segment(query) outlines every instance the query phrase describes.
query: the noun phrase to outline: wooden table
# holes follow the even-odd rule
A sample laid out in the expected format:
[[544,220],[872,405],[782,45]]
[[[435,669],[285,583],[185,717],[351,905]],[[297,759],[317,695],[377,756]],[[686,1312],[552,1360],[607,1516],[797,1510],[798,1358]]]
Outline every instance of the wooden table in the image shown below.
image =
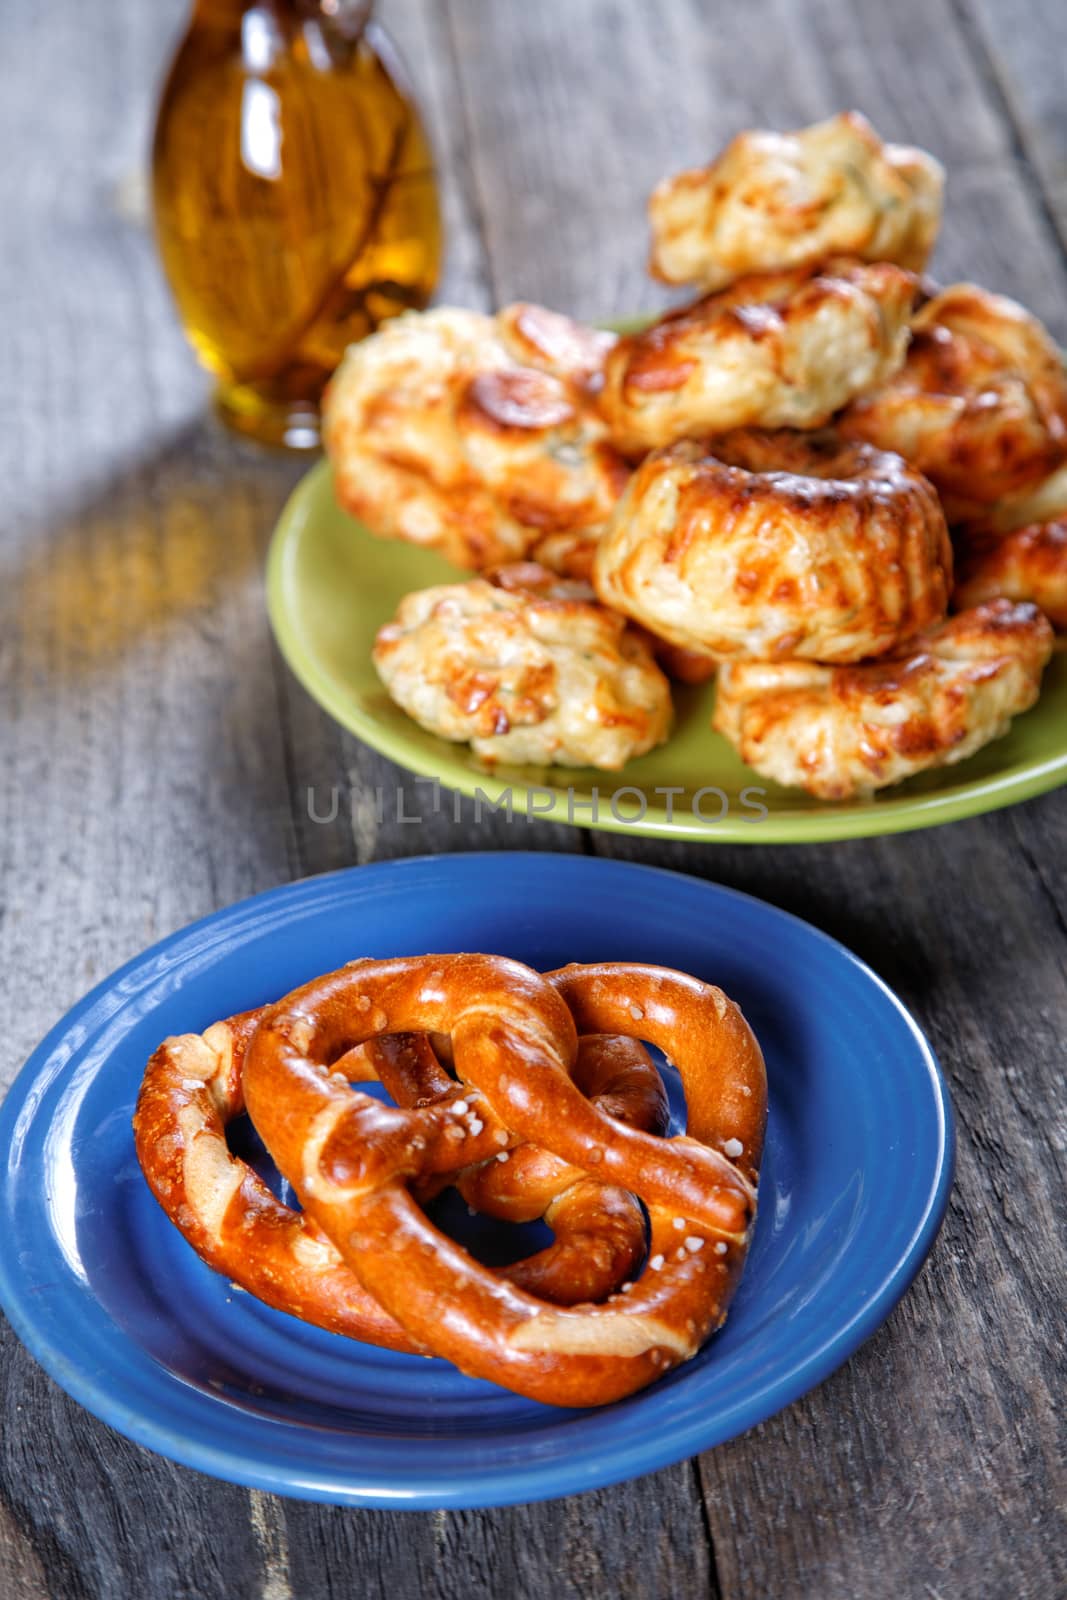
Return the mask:
[[[774,1597],[1053,1600],[1067,1592],[1063,1457],[1064,1035],[1067,1028],[1067,797],[1057,793],[1009,812],[923,834],[815,848],[682,846],[443,814],[417,828],[375,819],[367,788],[403,780],[393,767],[339,731],[297,687],[272,646],[263,606],[262,559],[277,509],[304,466],[222,435],[206,411],[206,386],[178,330],[145,227],[144,151],[155,84],[183,10],[180,0],[7,7],[0,147],[4,557],[2,657],[5,689],[2,968],[6,980],[4,1084],[53,1020],[110,969],[192,918],[290,878],[383,857],[504,845],[625,855],[739,886],[813,920],[866,958],[919,1014],[951,1079],[960,1130],[958,1178],[947,1226],[920,1280],[878,1336],[816,1392],[730,1445],[641,1481],[561,1502],[486,1513],[410,1515],[322,1508],[219,1484],[144,1452],[90,1418],[48,1380],[4,1328],[0,1436],[0,1593],[8,1600],[342,1597]],[[1067,340],[1067,123],[1061,101],[1067,15],[1055,0],[752,0],[716,7],[693,0],[390,0],[383,8],[424,91],[444,174],[452,249],[442,298],[480,307],[526,295],[592,318],[659,303],[644,275],[644,197],[659,174],[705,156],[739,126],[794,126],[856,104],[888,135],[927,145],[949,168],[948,210],[937,268],[1018,295]],[[306,793],[338,785],[346,799],[333,823],[312,822]]]

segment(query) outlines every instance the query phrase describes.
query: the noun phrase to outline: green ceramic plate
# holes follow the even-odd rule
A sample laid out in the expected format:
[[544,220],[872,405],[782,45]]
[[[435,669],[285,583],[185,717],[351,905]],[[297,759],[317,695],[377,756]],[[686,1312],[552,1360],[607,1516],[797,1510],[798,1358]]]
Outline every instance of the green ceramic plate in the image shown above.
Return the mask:
[[464,745],[451,744],[423,731],[387,698],[369,658],[375,633],[406,592],[465,576],[436,556],[404,544],[380,541],[336,506],[329,465],[322,461],[297,486],[279,521],[268,560],[268,602],[274,631],[289,665],[311,695],[347,729],[403,767],[480,801],[526,815],[651,836],[754,843],[815,841],[880,834],[941,824],[1020,801],[1067,781],[1067,654],[1055,657],[1047,672],[1042,700],[1003,738],[959,765],[924,774],[869,800],[831,805],[777,786],[744,767],[726,742],[710,730],[714,685],[675,689],[676,726],[670,742],[614,775],[590,769],[497,769],[490,775]]

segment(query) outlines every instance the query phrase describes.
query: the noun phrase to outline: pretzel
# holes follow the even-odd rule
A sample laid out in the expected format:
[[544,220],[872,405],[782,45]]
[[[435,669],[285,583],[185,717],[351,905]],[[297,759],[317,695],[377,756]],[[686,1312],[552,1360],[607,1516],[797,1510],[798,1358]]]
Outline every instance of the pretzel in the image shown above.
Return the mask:
[[[520,1143],[459,1173],[455,1186],[472,1210],[517,1224],[543,1218],[556,1236],[547,1248],[500,1270],[501,1275],[533,1294],[563,1305],[602,1299],[628,1276],[645,1254],[644,1218],[636,1201],[626,1191],[587,1177],[581,1170],[532,1143]],[[652,1134],[665,1133],[670,1110],[662,1082],[646,1051],[632,1039],[591,1033],[579,1039],[574,1081],[591,1102],[605,1113]],[[363,1047],[378,1053],[378,1076],[399,1105],[428,1104],[430,1090],[436,1099],[455,1098],[456,1082],[437,1065],[428,1073],[423,1059],[382,1049],[393,1042],[386,1038]],[[421,1187],[418,1197],[425,1200],[443,1181]],[[436,1040],[437,1052],[451,1054],[449,1041]],[[404,1069],[415,1059],[417,1071],[408,1077]]]
[[[245,1051],[264,1011],[260,1008],[212,1025],[204,1034],[170,1038],[153,1054],[143,1083],[134,1120],[137,1154],[153,1192],[172,1221],[209,1265],[266,1303],[327,1329],[398,1350],[421,1349],[359,1283],[307,1213],[295,1212],[275,1197],[260,1177],[226,1147],[225,1127],[244,1109],[241,1075]],[[483,1168],[460,1174],[459,1189],[477,1210],[516,1221],[544,1216],[556,1236],[547,1248],[499,1272],[558,1304],[600,1299],[625,1278],[644,1254],[644,1222],[638,1204],[622,1190],[595,1182],[535,1148],[502,1146],[494,1123],[493,1156]],[[661,1081],[646,1052],[629,1041],[590,1037],[583,1040],[575,1076],[582,1089],[615,1115],[655,1132],[666,1128],[667,1106]],[[383,1038],[346,1056],[343,1070],[352,1080],[380,1078],[394,1098],[410,1106],[459,1099],[458,1089],[422,1035]]]
[[[760,1049],[737,1007],[715,988],[666,969],[624,964],[566,968],[546,979],[514,962],[476,954],[359,962],[298,989],[264,1015],[246,1053],[243,1088],[251,1118],[304,1206],[372,1296],[421,1344],[469,1372],[546,1403],[587,1406],[620,1399],[692,1355],[724,1317],[746,1255],[765,1120],[766,1086]],[[484,1159],[507,1128],[592,1177],[621,1185],[645,1201],[651,1224],[650,1259],[639,1280],[601,1305],[561,1308],[496,1277],[433,1227],[416,1203],[412,1189]],[[668,1140],[627,1126],[587,1099],[571,1076],[577,1053],[576,1030],[644,1038],[677,1063],[686,1093],[690,1133]],[[390,1108],[354,1090],[335,1065],[351,1048],[378,1035],[402,1032],[449,1032],[464,1102]]]

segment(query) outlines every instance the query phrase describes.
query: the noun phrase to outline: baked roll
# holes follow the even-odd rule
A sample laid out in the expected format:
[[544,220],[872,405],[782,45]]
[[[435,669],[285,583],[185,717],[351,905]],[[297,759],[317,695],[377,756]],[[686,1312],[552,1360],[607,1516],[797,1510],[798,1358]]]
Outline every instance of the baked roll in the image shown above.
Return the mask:
[[1059,350],[1040,322],[1015,301],[964,282],[945,289],[925,303],[912,320],[911,339],[902,367],[880,387],[854,401],[838,420],[839,431],[884,449],[895,450],[931,480],[942,495],[952,522],[984,515],[984,507],[1028,493],[1067,460],[1067,377]]
[[812,428],[821,426],[849,400],[890,378],[904,360],[917,284],[915,276],[891,264],[836,261],[815,274],[806,268],[747,277],[680,310],[671,312],[645,331],[621,338],[607,356],[601,408],[608,421],[613,442],[625,453],[635,454],[677,441],[749,426]]
[[933,158],[921,150],[884,143],[861,113],[850,111],[792,133],[741,132],[709,166],[685,171],[660,183],[648,203],[652,238],[650,271],[665,282],[718,289],[749,273],[817,265],[838,254],[892,263],[917,272],[925,266],[940,224],[944,172]]
[[566,570],[588,570],[593,546],[628,476],[628,468],[610,444],[594,401],[604,357],[614,338],[539,307],[517,303],[494,316],[448,308],[402,315],[348,350],[328,389],[322,437],[334,468],[337,500],[377,535],[433,548],[461,567],[479,569],[523,557],[545,540],[548,560],[557,546]]
[[1033,602],[1047,617],[1057,631],[1067,631],[1067,517],[1048,522],[1030,525],[1001,536],[956,535],[956,579],[952,597],[954,606],[961,611],[996,597]]
[[767,663],[733,662],[720,669],[713,727],[728,739],[748,766],[782,785],[800,788],[822,800],[848,800],[891,785],[926,769],[960,762],[1008,731],[1012,718],[1035,703],[1053,642],[1052,628],[1036,607],[1000,599],[952,617],[884,659],[844,668],[799,661]]
[[931,485],[897,456],[840,440],[835,434],[766,433],[753,430],[730,434],[704,445],[684,441],[649,456],[636,471],[597,550],[593,582],[603,603],[629,616],[669,643],[719,660],[803,658],[829,662],[852,662],[880,654],[946,614],[953,559],[943,512]]
[[562,580],[531,564],[518,564],[487,577],[418,591],[403,598],[395,619],[379,630],[372,660],[391,698],[426,730],[451,741],[469,741],[473,752],[488,764],[593,766],[612,771],[666,739],[673,714],[669,686],[643,635],[597,603],[587,585]]

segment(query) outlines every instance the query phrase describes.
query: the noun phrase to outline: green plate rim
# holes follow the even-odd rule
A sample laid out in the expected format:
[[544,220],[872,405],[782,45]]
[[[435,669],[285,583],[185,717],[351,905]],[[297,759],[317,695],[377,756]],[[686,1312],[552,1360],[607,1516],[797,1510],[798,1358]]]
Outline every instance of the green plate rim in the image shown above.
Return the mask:
[[[664,807],[650,804],[643,818],[568,816],[567,786],[561,786],[551,809],[535,809],[536,819],[626,835],[709,843],[772,844],[819,843],[913,831],[989,813],[1040,795],[1067,782],[1067,737],[1062,750],[1043,760],[1026,762],[1015,770],[961,784],[934,794],[827,805],[823,810],[771,811],[765,818],[745,820],[728,814],[720,820],[703,820],[690,814],[668,817]],[[309,520],[306,507],[312,501],[320,479],[332,476],[329,462],[323,458],[297,482],[278,518],[266,560],[266,595],[269,620],[280,651],[292,672],[312,698],[349,732],[405,770],[421,777],[440,780],[442,787],[491,804],[510,791],[517,811],[526,809],[526,797],[534,790],[543,800],[550,785],[536,785],[514,778],[507,780],[470,770],[453,753],[467,748],[438,739],[439,758],[431,762],[401,734],[385,727],[340,691],[304,647],[294,624],[288,599],[287,565]]]

